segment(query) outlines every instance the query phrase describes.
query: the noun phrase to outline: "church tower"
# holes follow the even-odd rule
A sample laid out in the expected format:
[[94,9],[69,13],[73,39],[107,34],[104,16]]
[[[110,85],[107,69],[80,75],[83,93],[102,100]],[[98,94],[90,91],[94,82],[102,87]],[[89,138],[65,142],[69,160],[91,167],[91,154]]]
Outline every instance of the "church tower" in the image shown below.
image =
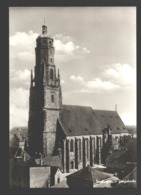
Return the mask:
[[55,50],[53,44],[53,40],[47,33],[47,26],[43,24],[42,29],[42,33],[36,40],[36,46],[35,50],[36,56],[36,63],[34,73],[34,77],[32,71],[31,72],[30,100],[29,101],[29,119],[28,123],[29,143],[29,147],[31,154],[38,152],[42,153],[46,156],[51,155],[55,152],[56,130],[57,124],[57,119],[59,118],[61,110],[62,102],[59,69],[56,77],[56,69],[54,60],[54,56]]

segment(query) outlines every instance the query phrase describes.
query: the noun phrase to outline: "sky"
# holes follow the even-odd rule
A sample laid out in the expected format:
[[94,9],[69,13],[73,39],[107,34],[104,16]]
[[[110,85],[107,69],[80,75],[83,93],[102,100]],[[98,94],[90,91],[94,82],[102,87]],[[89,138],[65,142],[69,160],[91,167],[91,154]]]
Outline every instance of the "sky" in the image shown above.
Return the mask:
[[35,55],[36,39],[41,32],[44,19],[48,29],[48,34],[52,36],[54,40],[55,54],[55,62],[56,68],[60,70],[63,104],[75,105],[90,106],[94,109],[107,110],[115,110],[115,106],[117,103],[117,110],[125,125],[136,125],[136,7],[9,7],[9,28],[10,74],[10,129],[19,126],[28,126],[29,101],[30,71],[35,67]]

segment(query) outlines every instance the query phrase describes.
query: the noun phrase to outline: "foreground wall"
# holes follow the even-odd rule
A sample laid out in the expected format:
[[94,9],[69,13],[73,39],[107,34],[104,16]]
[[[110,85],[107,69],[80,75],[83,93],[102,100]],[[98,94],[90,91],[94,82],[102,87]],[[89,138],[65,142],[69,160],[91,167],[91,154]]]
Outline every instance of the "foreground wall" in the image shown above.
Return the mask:
[[50,167],[30,167],[30,188],[46,188],[50,187]]

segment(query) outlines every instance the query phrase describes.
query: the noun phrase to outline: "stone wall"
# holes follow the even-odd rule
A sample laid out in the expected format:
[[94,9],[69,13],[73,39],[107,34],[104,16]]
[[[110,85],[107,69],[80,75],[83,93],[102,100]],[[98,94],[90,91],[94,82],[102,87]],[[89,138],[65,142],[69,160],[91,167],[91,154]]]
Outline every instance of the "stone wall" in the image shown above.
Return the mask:
[[50,167],[30,167],[30,188],[46,188],[50,187]]

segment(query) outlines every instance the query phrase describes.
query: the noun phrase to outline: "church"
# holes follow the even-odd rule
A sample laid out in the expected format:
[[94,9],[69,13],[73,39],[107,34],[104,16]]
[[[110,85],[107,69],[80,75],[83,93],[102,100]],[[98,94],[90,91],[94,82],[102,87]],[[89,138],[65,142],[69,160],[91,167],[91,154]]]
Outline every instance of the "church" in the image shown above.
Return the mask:
[[106,157],[111,150],[118,149],[120,140],[124,141],[124,137],[128,135],[128,132],[117,111],[101,110],[96,110],[91,107],[68,105],[64,105],[62,101],[62,95],[59,70],[57,70],[54,61],[55,50],[53,42],[54,40],[47,34],[47,25],[42,25],[42,33],[36,38],[36,49],[35,47],[36,61],[34,71],[31,71],[31,82],[30,87],[29,108],[28,135],[29,154],[32,156],[39,154],[44,158],[52,158],[57,155],[61,160],[63,173],[68,173],[75,169],[79,170],[89,165],[94,167],[94,164],[104,164]]

